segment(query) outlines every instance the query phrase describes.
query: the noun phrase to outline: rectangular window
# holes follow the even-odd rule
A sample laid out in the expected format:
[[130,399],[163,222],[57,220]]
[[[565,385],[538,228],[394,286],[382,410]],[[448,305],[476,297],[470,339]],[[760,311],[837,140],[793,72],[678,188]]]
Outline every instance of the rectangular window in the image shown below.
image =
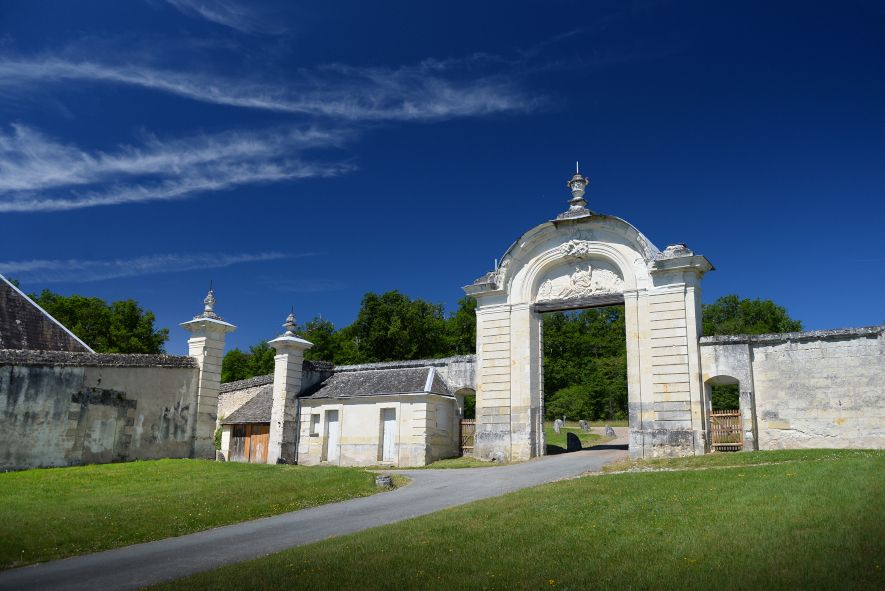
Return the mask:
[[320,414],[312,414],[310,422],[310,436],[319,436]]

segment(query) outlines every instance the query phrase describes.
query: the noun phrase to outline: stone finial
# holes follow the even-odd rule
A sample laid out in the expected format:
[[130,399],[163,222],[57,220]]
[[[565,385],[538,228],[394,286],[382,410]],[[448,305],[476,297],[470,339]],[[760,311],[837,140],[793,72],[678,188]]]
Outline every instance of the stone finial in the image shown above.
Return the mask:
[[567,187],[571,190],[572,196],[569,202],[570,209],[556,217],[559,219],[566,219],[588,216],[592,214],[586,207],[587,203],[584,197],[585,192],[590,182],[588,178],[581,175],[576,162],[576,172],[567,183]]
[[214,307],[216,303],[216,299],[214,295],[214,290],[210,287],[206,297],[204,299],[204,309],[202,313],[195,316],[193,320],[206,319],[222,320],[222,318],[214,312]]
[[284,336],[296,336],[295,332],[296,326],[296,320],[293,309],[287,317],[285,322],[282,326],[285,330]]

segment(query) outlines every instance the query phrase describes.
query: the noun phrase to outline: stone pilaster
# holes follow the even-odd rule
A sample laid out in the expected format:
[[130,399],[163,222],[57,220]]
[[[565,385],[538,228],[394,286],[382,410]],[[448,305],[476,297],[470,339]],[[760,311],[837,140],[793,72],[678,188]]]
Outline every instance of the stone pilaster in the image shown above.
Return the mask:
[[195,359],[199,368],[199,374],[197,390],[197,406],[195,415],[193,458],[210,459],[215,458],[214,433],[216,428],[218,399],[221,380],[221,367],[224,350],[225,335],[235,330],[235,326],[226,322],[213,311],[215,299],[211,289],[204,302],[204,312],[189,321],[180,325],[192,335],[188,340],[188,355]]
[[298,430],[298,414],[297,397],[301,390],[304,353],[314,345],[294,334],[295,322],[294,315],[290,314],[283,326],[287,332],[268,343],[276,349],[270,427],[267,462],[271,464],[284,463],[295,463],[297,458],[296,437]]

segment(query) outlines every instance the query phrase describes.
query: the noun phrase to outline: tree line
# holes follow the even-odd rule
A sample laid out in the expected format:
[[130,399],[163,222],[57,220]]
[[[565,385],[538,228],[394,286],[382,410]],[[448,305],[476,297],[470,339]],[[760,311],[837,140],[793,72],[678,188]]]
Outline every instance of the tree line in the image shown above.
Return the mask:
[[[463,297],[454,311],[447,314],[443,306],[392,291],[382,294],[366,293],[354,323],[338,329],[329,321],[318,316],[298,326],[298,334],[315,345],[304,354],[306,359],[332,362],[337,365],[447,357],[475,353],[475,299]],[[545,414],[550,418],[563,415],[590,420],[622,419],[627,417],[627,370],[624,313],[622,305],[574,312],[545,313],[543,327]],[[155,315],[130,299],[108,303],[97,297],[65,296],[46,290],[30,297],[97,352],[120,353],[162,353],[170,331],[154,327]],[[785,309],[770,300],[740,298],[731,294],[703,306],[703,335],[752,334],[801,331],[801,322],[791,318]],[[222,367],[223,383],[272,373],[275,351],[263,340],[245,351],[234,348],[224,355]],[[737,385],[713,386],[713,408],[738,408]]]
[[[411,298],[397,291],[390,291],[383,294],[370,293],[364,294],[356,320],[350,325],[338,329],[328,320],[316,317],[298,326],[296,333],[315,345],[305,352],[305,359],[326,361],[341,365],[403,360],[430,359],[473,353],[475,349],[475,300],[466,296],[458,302],[458,308],[448,315],[442,305]],[[228,382],[271,373],[273,369],[274,350],[264,341],[250,347],[248,351],[233,349],[224,356],[222,367],[222,382]]]

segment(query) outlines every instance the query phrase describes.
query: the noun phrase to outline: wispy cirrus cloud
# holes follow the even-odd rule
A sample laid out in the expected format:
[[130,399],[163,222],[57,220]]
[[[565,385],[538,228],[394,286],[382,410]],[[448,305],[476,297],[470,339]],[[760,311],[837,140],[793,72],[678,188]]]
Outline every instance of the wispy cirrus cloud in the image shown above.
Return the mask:
[[44,283],[77,283],[155,274],[180,272],[198,269],[208,269],[228,267],[233,265],[312,256],[310,253],[288,254],[276,252],[241,254],[209,253],[152,255],[126,259],[87,260],[83,259],[40,259],[17,261],[0,261],[0,273],[24,281]]
[[440,67],[441,62],[429,60],[413,66],[389,67],[358,67],[334,64],[293,72],[285,83],[273,83],[199,73],[158,69],[143,65],[102,63],[95,61],[75,61],[51,56],[31,59],[0,59],[0,92],[13,93],[30,90],[37,84],[62,84],[73,80],[131,85],[207,103],[349,121],[428,121],[532,110],[542,104],[542,98],[528,94],[509,78],[497,75],[455,74],[450,67]]
[[285,32],[287,29],[279,23],[263,16],[255,11],[254,6],[233,0],[166,0],[167,3],[185,15],[199,18],[246,33],[258,33],[277,34]]
[[88,152],[76,146],[59,142],[27,126],[14,123],[8,132],[0,128],[0,212],[58,211],[128,203],[182,199],[204,192],[228,189],[239,186],[315,177],[331,177],[353,169],[348,163],[327,164],[303,160],[300,154],[310,149],[340,147],[351,135],[349,131],[313,128],[276,130],[261,132],[229,132],[164,141],[152,136],[137,146],[123,146],[112,152]]

